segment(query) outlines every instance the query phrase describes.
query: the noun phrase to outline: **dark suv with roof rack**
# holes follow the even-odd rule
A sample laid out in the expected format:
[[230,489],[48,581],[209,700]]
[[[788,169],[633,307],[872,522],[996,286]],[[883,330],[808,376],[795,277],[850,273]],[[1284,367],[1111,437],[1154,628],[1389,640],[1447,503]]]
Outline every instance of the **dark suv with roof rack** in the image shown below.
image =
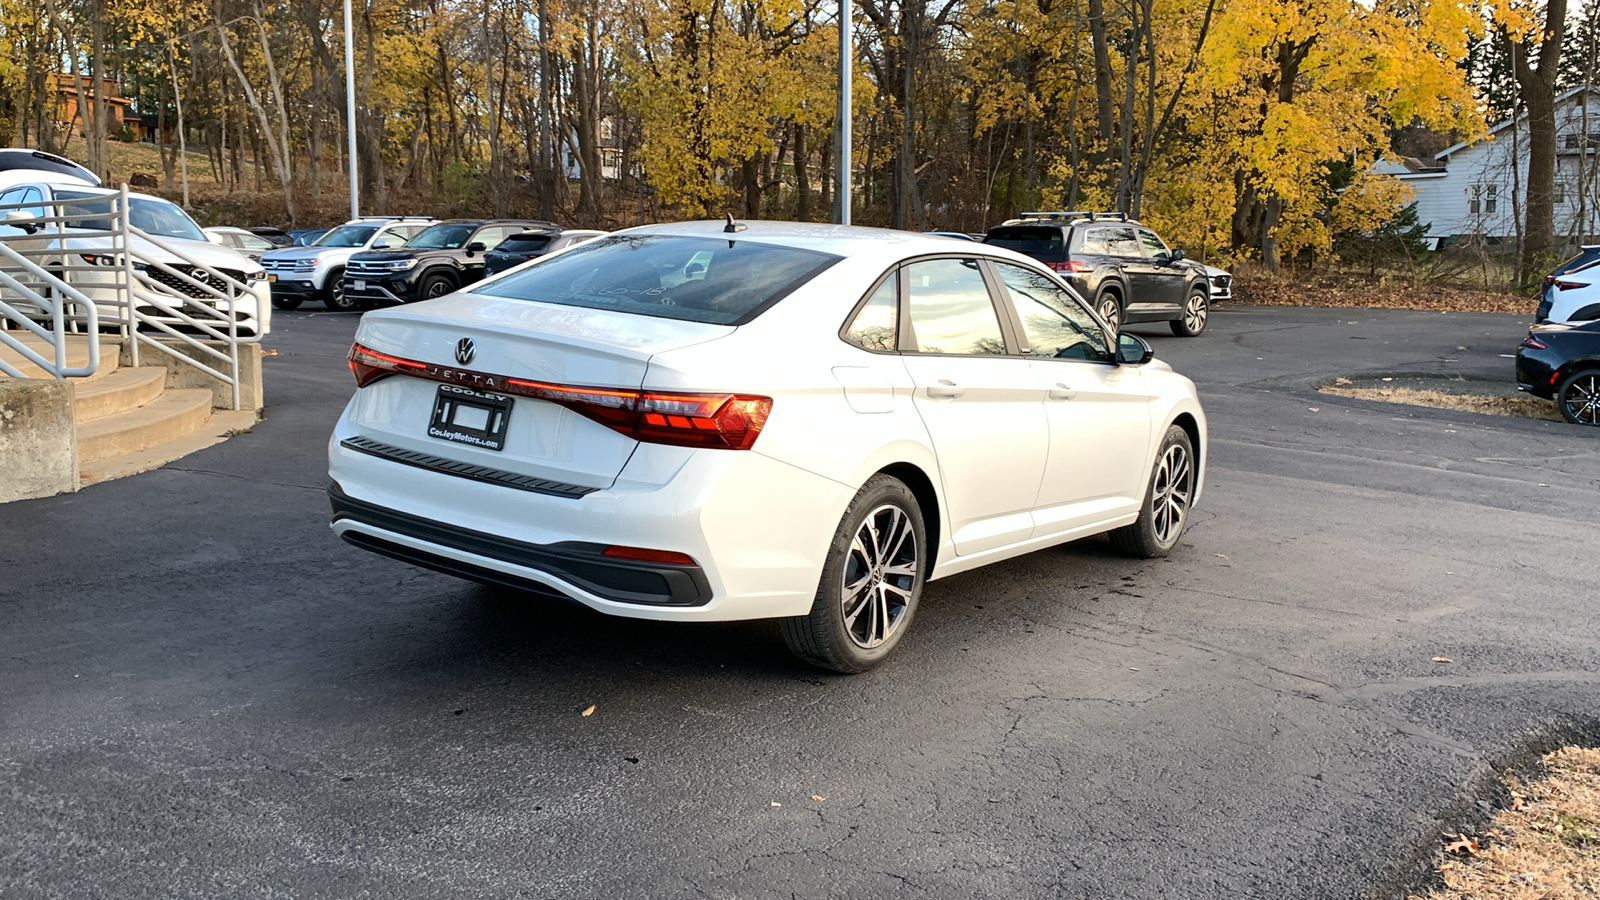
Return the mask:
[[358,253],[350,258],[344,273],[344,294],[356,303],[367,307],[429,299],[450,293],[484,278],[484,253],[511,235],[533,230],[560,228],[551,223],[534,220],[463,220],[443,220],[414,235],[402,248]]
[[1170,249],[1154,231],[1121,213],[1065,211],[1061,212],[1028,212],[988,231],[983,242],[1021,252],[1046,264],[1086,299],[1115,330],[1124,324],[1167,321],[1178,336],[1196,336],[1204,330],[1209,311],[1210,286],[1204,267],[1185,260],[1183,251]]

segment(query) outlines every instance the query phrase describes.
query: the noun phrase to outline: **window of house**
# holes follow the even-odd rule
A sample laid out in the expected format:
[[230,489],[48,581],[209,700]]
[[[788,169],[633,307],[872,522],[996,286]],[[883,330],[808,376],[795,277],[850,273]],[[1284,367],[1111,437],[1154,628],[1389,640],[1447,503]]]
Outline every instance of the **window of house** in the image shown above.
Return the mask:
[[1567,186],[1564,181],[1558,180],[1553,183],[1552,190],[1552,202],[1559,205],[1567,203]]
[[1497,185],[1474,184],[1470,186],[1469,195],[1469,214],[1474,216],[1495,214],[1497,210],[1497,197],[1498,189]]

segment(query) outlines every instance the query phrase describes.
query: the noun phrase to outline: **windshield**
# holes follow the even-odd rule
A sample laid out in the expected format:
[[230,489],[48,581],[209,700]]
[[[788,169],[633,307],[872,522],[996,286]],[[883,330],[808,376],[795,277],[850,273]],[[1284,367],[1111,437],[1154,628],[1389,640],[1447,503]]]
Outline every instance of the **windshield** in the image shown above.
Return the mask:
[[659,235],[617,236],[590,241],[473,290],[477,294],[715,324],[743,324],[753,318],[841,258],[820,252],[734,240]]
[[421,249],[459,249],[465,246],[477,226],[471,224],[456,223],[452,224],[439,224],[426,228],[404,245],[408,248]]
[[[176,205],[168,201],[151,198],[131,197],[129,203],[129,220],[133,227],[152,235],[207,242],[207,237],[193,220]],[[67,221],[65,226],[72,228],[111,230],[110,214],[114,196],[71,191],[56,190],[54,195],[57,200],[70,202],[63,209],[63,216],[84,216],[85,218]]]
[[378,226],[352,225],[342,225],[329,231],[311,243],[310,246],[341,248],[363,248],[378,230]]

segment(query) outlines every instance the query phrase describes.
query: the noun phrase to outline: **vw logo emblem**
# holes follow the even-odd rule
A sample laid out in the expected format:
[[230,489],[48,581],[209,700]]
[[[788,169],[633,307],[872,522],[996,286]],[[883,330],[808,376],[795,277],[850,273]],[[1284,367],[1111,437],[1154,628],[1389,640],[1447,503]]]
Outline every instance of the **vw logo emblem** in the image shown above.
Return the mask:
[[459,340],[455,347],[455,358],[461,365],[466,365],[472,362],[475,356],[475,343],[470,337],[464,337]]

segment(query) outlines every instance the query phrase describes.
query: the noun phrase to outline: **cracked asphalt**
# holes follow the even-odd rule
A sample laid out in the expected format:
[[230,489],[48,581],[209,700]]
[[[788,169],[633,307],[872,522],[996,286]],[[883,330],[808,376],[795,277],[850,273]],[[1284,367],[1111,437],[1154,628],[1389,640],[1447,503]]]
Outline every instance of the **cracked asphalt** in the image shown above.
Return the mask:
[[896,659],[866,676],[829,676],[791,660],[771,623],[686,626],[608,619],[574,607],[473,586],[344,546],[326,529],[324,442],[352,386],[342,360],[357,319],[327,312],[279,314],[264,363],[269,410],[254,431],[159,470],[60,497],[0,505],[0,897],[874,898],[1354,898],[1391,895],[1413,878],[1440,830],[1459,828],[1477,792],[1517,750],[1556,734],[1593,733],[1600,702],[1600,621],[1593,613],[1600,517],[1600,434],[1564,425],[1401,407],[1316,394],[1314,381],[1340,374],[1427,373],[1507,380],[1526,317],[1227,306],[1198,340],[1135,327],[1199,386],[1211,420],[1209,486],[1181,549],[1165,561],[1129,561],[1095,538],[934,583]]

